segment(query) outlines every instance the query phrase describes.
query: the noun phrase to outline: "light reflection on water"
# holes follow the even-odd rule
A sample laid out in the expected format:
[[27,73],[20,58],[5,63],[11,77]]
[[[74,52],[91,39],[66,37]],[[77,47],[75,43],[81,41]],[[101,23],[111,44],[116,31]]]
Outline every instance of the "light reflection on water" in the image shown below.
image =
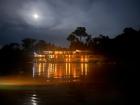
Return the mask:
[[[24,94],[25,96],[22,101],[26,101],[22,104],[27,105],[38,105],[39,103],[39,99],[37,95],[38,94],[33,93],[31,94]],[[24,98],[25,98],[25,99],[24,100]]]
[[36,94],[32,94],[31,101],[31,105],[38,105],[37,98],[36,97],[37,95]]
[[[47,80],[66,80],[79,81],[81,82],[68,83],[60,84],[56,84],[56,82],[55,82],[51,84],[45,82],[45,85],[41,85],[25,86],[15,86],[10,90],[10,86],[6,86],[9,87],[9,91],[5,90],[7,91],[0,90],[0,105],[54,105],[58,104],[63,105],[101,105],[105,104],[112,105],[112,102],[114,102],[113,104],[117,103],[115,102],[121,102],[117,104],[120,104],[122,101],[122,97],[118,95],[120,95],[119,91],[115,89],[112,85],[108,85],[108,79],[106,73],[108,70],[112,71],[115,65],[105,65],[97,63],[35,63],[33,64],[32,75],[33,81],[35,81],[39,78],[41,78],[41,81],[36,81],[42,84],[43,83],[42,78],[46,81]],[[82,79],[86,79],[86,81],[82,81],[82,82],[79,80],[84,80]],[[29,66],[32,67],[32,65]],[[25,75],[24,78],[26,78]],[[30,68],[29,71],[31,70]]]
[[81,78],[86,77],[88,74],[89,68],[89,64],[87,63],[34,63],[33,66],[33,78],[39,77],[43,77],[49,80],[50,79],[63,79],[67,80],[68,79],[73,80],[77,80]]

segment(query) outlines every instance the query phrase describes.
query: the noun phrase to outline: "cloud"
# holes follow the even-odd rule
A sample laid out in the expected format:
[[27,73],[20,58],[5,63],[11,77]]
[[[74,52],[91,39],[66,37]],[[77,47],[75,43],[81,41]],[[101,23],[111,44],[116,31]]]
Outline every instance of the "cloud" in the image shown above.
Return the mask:
[[[110,36],[113,37],[121,32],[124,27],[132,27],[136,28],[140,27],[140,21],[138,21],[140,16],[140,11],[139,13],[140,7],[139,8],[140,1],[138,0],[1,0],[0,3],[0,43],[5,43],[22,39],[24,37],[31,37],[48,40],[48,41],[57,43],[62,45],[66,42],[66,38],[69,33],[73,31],[76,27],[80,26],[84,26],[87,27],[89,33],[94,35],[95,36],[101,33],[101,34],[105,34]],[[32,13],[37,13],[40,15],[40,19],[37,21],[32,18]]]

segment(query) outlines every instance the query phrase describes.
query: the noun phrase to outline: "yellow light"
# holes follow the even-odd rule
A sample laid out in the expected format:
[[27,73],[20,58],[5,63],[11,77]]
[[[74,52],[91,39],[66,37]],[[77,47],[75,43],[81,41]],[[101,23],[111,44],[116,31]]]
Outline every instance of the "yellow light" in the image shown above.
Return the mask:
[[81,62],[85,61],[84,60],[82,55],[81,58]]
[[87,75],[88,69],[88,65],[89,64],[85,63],[85,75]]
[[41,73],[41,63],[39,63],[38,66],[38,72],[40,76]]
[[82,62],[81,65],[81,75],[84,75],[84,66]]

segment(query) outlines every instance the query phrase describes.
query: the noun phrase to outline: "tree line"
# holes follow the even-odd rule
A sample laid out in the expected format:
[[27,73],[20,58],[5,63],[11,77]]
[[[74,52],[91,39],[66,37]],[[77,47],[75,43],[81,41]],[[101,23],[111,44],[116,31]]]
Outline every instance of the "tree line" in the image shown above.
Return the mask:
[[56,50],[61,49],[61,47],[54,45],[56,44],[49,43],[43,40],[38,40],[31,38],[26,38],[22,40],[21,43],[12,43],[4,45],[0,50],[0,62],[1,64],[12,63],[19,62],[32,61],[33,57],[33,52],[35,51],[39,53],[43,51],[44,50]]
[[130,27],[131,28],[125,28],[122,33],[118,35],[114,38],[110,38],[109,36],[103,35],[99,35],[96,37],[93,35],[88,34],[86,28],[84,27],[77,27],[75,30],[68,35],[67,39],[69,42],[69,47],[67,48],[63,48],[54,44],[46,42],[47,41],[42,40],[38,40],[31,38],[26,38],[21,41],[21,43],[11,43],[3,46],[0,50],[0,62],[4,63],[5,62],[15,62],[27,60],[27,61],[31,61],[33,57],[33,53],[35,50],[38,54],[39,53],[45,50],[77,50],[75,49],[84,50],[89,50],[93,52],[95,54],[105,54],[110,56],[114,56],[119,58],[130,59],[138,58],[139,54],[140,36],[140,30],[136,30]]
[[108,37],[110,36],[103,35],[101,34],[96,37],[93,35],[88,34],[85,27],[77,27],[73,32],[68,35],[67,39],[69,42],[69,48],[73,50],[77,49],[86,50],[90,50],[94,52],[94,54],[105,54],[111,56],[117,57],[122,59],[131,60],[129,59],[137,60],[135,59],[139,58],[139,54],[140,36],[140,30],[136,30],[130,27],[125,28],[122,33],[113,38]]

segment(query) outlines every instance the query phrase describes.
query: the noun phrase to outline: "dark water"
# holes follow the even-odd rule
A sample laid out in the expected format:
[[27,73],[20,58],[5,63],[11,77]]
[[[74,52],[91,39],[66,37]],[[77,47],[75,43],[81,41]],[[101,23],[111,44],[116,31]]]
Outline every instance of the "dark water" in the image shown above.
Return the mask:
[[[128,74],[127,70],[129,70],[127,67],[113,63],[107,64],[109,63],[100,63],[96,62],[98,63],[37,63],[25,65],[21,67],[17,67],[19,72],[17,74],[18,77],[21,81],[21,78],[27,78],[26,80],[28,83],[28,78],[30,78],[31,84],[25,85],[3,85],[1,81],[0,85],[0,105],[73,105],[71,104],[80,105],[124,105],[128,103],[128,89],[126,89],[127,85]],[[33,82],[37,81],[35,85],[32,85],[32,80]]]

